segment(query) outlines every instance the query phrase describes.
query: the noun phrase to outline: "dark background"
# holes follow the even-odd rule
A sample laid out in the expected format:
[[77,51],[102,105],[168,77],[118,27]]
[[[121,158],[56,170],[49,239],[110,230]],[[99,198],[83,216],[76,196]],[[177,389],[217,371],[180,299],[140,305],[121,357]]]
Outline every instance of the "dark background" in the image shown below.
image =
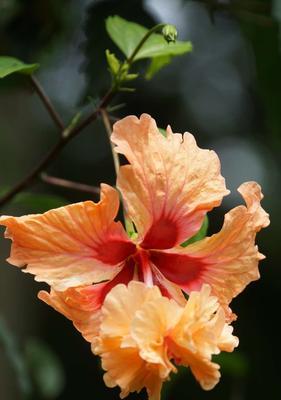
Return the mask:
[[[281,193],[279,168],[281,140],[281,35],[279,27],[281,20],[281,1],[219,1],[149,0],[145,1],[35,0],[0,0],[0,54],[17,57],[27,62],[39,62],[41,66],[37,76],[67,123],[78,109],[86,113],[104,92],[110,83],[104,56],[104,49],[117,50],[106,34],[103,21],[107,16],[116,14],[150,27],[159,22],[168,22],[177,25],[180,39],[193,41],[194,52],[177,59],[150,81],[138,80],[136,93],[121,95],[114,103],[125,102],[127,106],[114,114],[118,117],[129,114],[150,113],[162,128],[170,123],[174,131],[194,133],[199,146],[214,149],[219,155],[227,185],[232,192],[210,216],[210,234],[220,228],[225,212],[242,201],[235,190],[243,181],[256,180],[262,185],[265,196],[263,204],[271,216],[271,226],[258,235],[259,250],[268,257],[260,264],[261,280],[251,284],[243,294],[233,301],[232,306],[239,317],[235,325],[235,333],[241,339],[237,353],[222,359],[222,380],[212,392],[203,392],[188,372],[180,372],[162,393],[169,400],[181,397],[191,400],[212,399],[220,400],[281,399],[280,372],[280,233],[279,201]],[[33,397],[64,400],[91,398],[100,400],[118,398],[118,390],[107,389],[103,383],[99,361],[91,354],[89,346],[66,319],[36,299],[37,292],[44,287],[5,262],[10,245],[1,239],[0,300],[0,314],[12,336],[16,338],[20,352],[25,352],[31,337],[39,338],[56,356],[56,369],[60,363],[66,380],[58,396]],[[55,141],[59,133],[37,97],[30,89],[26,78],[13,75],[0,82],[0,187],[4,190],[23,177]],[[104,182],[114,185],[115,175],[109,146],[101,121],[97,121],[65,148],[59,157],[47,171],[53,175],[94,185]],[[5,207],[2,213],[18,215],[44,211],[61,200],[67,203],[87,199],[87,195],[38,183],[32,189],[33,193],[45,195],[39,198],[34,196]],[[22,399],[14,370],[4,349],[0,347],[0,398],[4,400]],[[129,398],[146,398],[143,393]],[[44,198],[46,193],[57,198]]]

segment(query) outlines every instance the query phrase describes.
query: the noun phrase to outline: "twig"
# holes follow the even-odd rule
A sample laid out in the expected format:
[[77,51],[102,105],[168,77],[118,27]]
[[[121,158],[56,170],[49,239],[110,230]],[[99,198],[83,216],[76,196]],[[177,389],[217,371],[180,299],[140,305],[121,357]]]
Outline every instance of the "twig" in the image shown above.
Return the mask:
[[[95,110],[86,118],[80,124],[75,126],[71,131],[66,129],[62,130],[60,138],[54,146],[33,169],[32,171],[17,184],[0,199],[0,208],[8,202],[16,195],[31,184],[50,163],[57,157],[60,152],[64,147],[71,139],[75,137],[85,128],[92,122],[96,119],[102,108],[106,107],[112,99],[115,94],[115,89],[110,89],[103,98],[100,103],[99,107]],[[64,133],[67,132],[67,135]]]
[[64,124],[61,118],[54,108],[49,98],[42,87],[38,80],[32,75],[31,74],[30,79],[31,83],[33,87],[45,106],[54,122],[61,131],[64,130]]
[[112,124],[113,123],[114,123],[120,120],[120,118],[112,115],[110,114],[108,114],[109,118]]
[[101,109],[101,114],[103,121],[108,137],[111,149],[114,165],[116,176],[117,176],[120,166],[119,158],[118,155],[114,149],[115,146],[111,140],[112,126],[111,128],[110,118],[106,109]]
[[96,109],[83,121],[78,125],[71,130],[65,139],[69,140],[73,138],[78,135],[81,131],[97,118],[97,117],[103,108],[106,108],[109,103],[110,103],[117,91],[117,89],[113,87],[112,87],[105,95]]
[[[75,125],[74,127],[70,126],[64,128],[64,125],[56,112],[47,96],[44,92],[36,78],[32,77],[31,81],[34,87],[53,119],[60,128],[61,130],[61,134],[59,139],[55,145],[49,151],[32,171],[18,183],[0,199],[0,208],[12,199],[16,195],[31,184],[58,155],[63,148],[71,139],[75,137],[92,122],[97,119],[98,115],[107,108],[107,107],[116,93],[120,90],[120,86],[115,84],[114,83],[102,99],[97,108],[79,124]],[[125,62],[127,65],[129,70],[139,50],[150,36],[164,27],[166,24],[158,24],[149,30],[140,41],[129,58]],[[119,160],[112,146],[112,151],[116,173],[119,168]]]
[[45,173],[40,174],[42,181],[47,183],[51,185],[58,186],[84,192],[87,193],[96,195],[100,193],[100,188],[81,183],[52,176],[49,175]]
[[66,143],[66,141],[61,138],[55,145],[43,158],[38,165],[34,167],[32,171],[17,184],[1,198],[0,202],[0,206],[4,205],[8,202],[16,195],[31,184],[41,171],[43,171],[48,164],[57,156]]
[[[107,109],[108,113],[111,113],[121,109],[122,108],[126,106],[126,103],[119,103],[121,104],[117,104],[113,106],[108,107]],[[111,118],[111,115],[110,116]]]

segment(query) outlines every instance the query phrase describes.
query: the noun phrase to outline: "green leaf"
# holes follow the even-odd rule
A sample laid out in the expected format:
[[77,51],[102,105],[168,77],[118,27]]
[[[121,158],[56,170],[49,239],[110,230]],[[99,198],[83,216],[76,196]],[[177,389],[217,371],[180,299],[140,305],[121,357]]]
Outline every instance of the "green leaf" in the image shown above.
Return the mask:
[[125,92],[132,93],[136,91],[136,89],[131,87],[120,87],[119,90],[121,92]]
[[[109,35],[114,42],[125,55],[129,58],[137,46],[149,30],[146,28],[136,23],[128,21],[116,15],[106,18],[106,28]],[[191,42],[174,41],[176,43],[168,43],[161,34],[153,33],[144,44],[136,55],[134,61],[142,59],[164,56],[172,56],[181,55],[191,51],[192,50],[192,46]]]
[[[76,126],[80,120],[82,115],[82,113],[81,112],[77,112],[70,121],[68,125],[67,125],[62,134],[63,137],[66,138],[67,138],[72,131]],[[91,100],[90,98],[91,102],[93,102],[92,98]]]
[[60,361],[54,352],[43,342],[36,339],[29,339],[25,347],[25,355],[26,361],[40,397],[44,399],[55,399],[61,393],[64,386],[65,380],[64,372]]
[[15,58],[6,56],[0,56],[0,78],[3,78],[14,73],[18,73],[30,75],[31,74],[37,69],[39,68],[39,64],[26,64]]
[[127,74],[123,77],[123,81],[131,81],[136,79],[137,77],[138,79],[139,74],[131,73],[133,74]]
[[197,233],[197,234],[192,237],[180,245],[183,247],[185,247],[197,241],[201,240],[206,236],[208,228],[209,223],[207,214],[204,219],[203,223],[200,229]]
[[107,48],[106,52],[106,56],[108,65],[113,76],[117,75],[118,71],[119,73],[120,65],[121,65],[119,61],[113,53],[111,53]]
[[106,19],[106,29],[110,37],[114,42],[127,57],[127,58],[131,55],[138,44],[143,37],[147,32],[148,30],[142,26],[138,24],[130,22],[116,15],[115,16],[111,16]]
[[148,80],[152,78],[158,71],[171,62],[172,58],[172,56],[171,56],[167,55],[169,56],[164,56],[156,57],[152,58],[151,62],[146,72],[145,77]]

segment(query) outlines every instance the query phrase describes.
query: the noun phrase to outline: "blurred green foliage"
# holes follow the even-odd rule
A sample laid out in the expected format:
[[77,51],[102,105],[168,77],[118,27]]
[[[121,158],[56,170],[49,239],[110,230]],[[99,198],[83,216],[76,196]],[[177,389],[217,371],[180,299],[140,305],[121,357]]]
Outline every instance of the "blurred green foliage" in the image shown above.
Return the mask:
[[4,351],[6,354],[7,360],[11,365],[13,367],[14,373],[22,395],[25,399],[31,398],[32,392],[32,383],[30,378],[28,369],[24,359],[20,352],[18,344],[16,340],[12,334],[8,329],[3,319],[1,317],[0,322],[0,351],[3,358]]
[[6,353],[6,359],[12,365],[18,384],[22,398],[26,400],[49,400],[56,399],[58,395],[62,392],[64,385],[64,374],[62,366],[57,356],[52,351],[47,344],[38,339],[29,338],[25,344],[24,349],[21,349],[15,336],[7,327],[2,318],[0,318],[0,353]]
[[24,353],[27,366],[31,376],[34,387],[34,391],[37,393],[37,397],[43,400],[47,400],[56,399],[63,389],[65,384],[65,379],[63,369],[60,361],[47,344],[37,339],[33,339],[29,338],[25,346],[25,351]]

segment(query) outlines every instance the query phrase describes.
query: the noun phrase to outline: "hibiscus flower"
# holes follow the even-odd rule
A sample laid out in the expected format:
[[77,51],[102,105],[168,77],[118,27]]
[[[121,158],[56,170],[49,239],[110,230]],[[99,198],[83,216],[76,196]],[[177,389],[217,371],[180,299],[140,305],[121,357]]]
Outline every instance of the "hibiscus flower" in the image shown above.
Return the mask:
[[6,237],[13,241],[8,262],[34,275],[36,280],[48,283],[52,288],[51,295],[45,295],[45,300],[56,304],[57,309],[63,307],[65,298],[72,302],[70,292],[75,299],[86,292],[92,299],[92,309],[99,310],[107,293],[118,283],[127,283],[133,279],[144,282],[148,286],[157,285],[166,297],[175,299],[180,305],[185,303],[183,292],[199,291],[204,284],[209,284],[213,293],[228,313],[229,319],[233,318],[228,310],[229,302],[242,291],[248,283],[259,278],[258,263],[263,257],[258,251],[255,241],[256,232],[269,224],[268,214],[260,206],[262,195],[259,185],[253,181],[242,184],[238,190],[247,204],[238,206],[225,215],[225,221],[220,232],[183,248],[181,244],[199,231],[206,214],[221,203],[223,196],[229,193],[220,172],[220,162],[215,152],[198,148],[193,135],[175,133],[168,127],[165,136],[160,132],[154,120],[146,113],[139,118],[131,115],[115,123],[111,140],[116,144],[116,151],[126,157],[128,164],[121,167],[117,179],[117,187],[121,193],[126,216],[134,225],[137,233],[130,238],[120,222],[115,222],[119,207],[119,192],[106,184],[101,184],[101,199],[99,203],[87,201],[51,210],[43,214],[31,215],[19,217],[1,216],[0,224],[7,226]]
[[163,383],[169,379],[171,373],[177,372],[177,366],[182,365],[191,369],[194,376],[204,390],[210,390],[217,384],[220,378],[219,365],[212,361],[212,356],[222,351],[231,352],[238,346],[238,338],[232,335],[233,329],[226,320],[226,316],[216,297],[211,295],[211,286],[204,284],[200,291],[192,291],[187,301],[180,305],[173,299],[168,298],[162,295],[158,286],[149,287],[142,282],[132,280],[126,285],[117,283],[105,297],[102,307],[97,307],[95,287],[70,289],[63,292],[51,291],[51,295],[44,291],[40,292],[39,297],[73,321],[76,327],[91,344],[93,353],[101,357],[102,366],[105,371],[104,382],[109,387],[119,386],[121,390],[120,397],[124,399],[130,392],[139,391],[146,388],[150,400],[160,400],[160,394]]
[[151,400],[159,400],[163,382],[169,379],[170,373],[177,371],[176,365],[183,365],[190,368],[193,374],[203,389],[210,390],[218,383],[220,376],[219,365],[212,361],[212,354],[218,354],[222,351],[232,352],[238,344],[238,339],[232,335],[232,327],[225,322],[225,314],[216,297],[210,295],[211,289],[209,285],[203,285],[200,292],[192,292],[184,306],[180,306],[174,300],[162,296],[157,286],[147,287],[144,283],[131,281],[127,286],[120,284],[114,287],[107,296],[101,310],[102,317],[100,327],[99,336],[92,341],[92,349],[94,353],[101,356],[102,366],[106,371],[104,380],[108,387],[120,386],[121,390],[120,398],[126,397],[130,392],[139,391],[145,387]]

